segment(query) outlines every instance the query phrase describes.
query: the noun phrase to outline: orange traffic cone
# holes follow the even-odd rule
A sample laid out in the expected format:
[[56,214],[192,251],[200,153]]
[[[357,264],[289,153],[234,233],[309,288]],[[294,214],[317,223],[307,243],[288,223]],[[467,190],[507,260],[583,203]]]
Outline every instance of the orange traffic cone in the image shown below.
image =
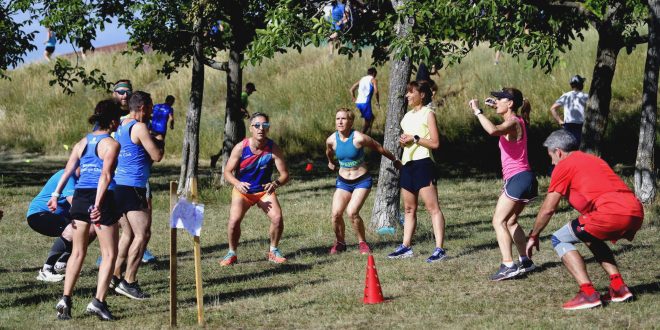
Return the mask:
[[368,258],[364,295],[363,304],[377,304],[383,302],[384,300],[381,287],[378,276],[373,255],[369,255]]

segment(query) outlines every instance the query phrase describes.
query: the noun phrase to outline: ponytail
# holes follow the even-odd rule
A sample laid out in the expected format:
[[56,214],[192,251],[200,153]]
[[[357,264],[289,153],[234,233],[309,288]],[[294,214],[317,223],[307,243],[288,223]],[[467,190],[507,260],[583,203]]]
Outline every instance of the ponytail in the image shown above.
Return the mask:
[[522,105],[520,109],[520,112],[521,116],[525,122],[526,126],[530,124],[530,119],[531,105],[527,98],[523,99]]

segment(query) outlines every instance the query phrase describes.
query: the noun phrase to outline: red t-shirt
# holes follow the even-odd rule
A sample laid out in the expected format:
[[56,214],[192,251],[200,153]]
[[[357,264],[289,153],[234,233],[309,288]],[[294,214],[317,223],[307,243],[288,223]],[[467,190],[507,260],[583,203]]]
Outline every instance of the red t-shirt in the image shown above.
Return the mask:
[[574,151],[569,156],[558,163],[552,174],[548,192],[556,192],[566,197],[571,205],[582,215],[595,212],[601,214],[630,216],[643,218],[643,207],[632,191],[628,187],[614,172],[605,161],[595,156],[578,151]]

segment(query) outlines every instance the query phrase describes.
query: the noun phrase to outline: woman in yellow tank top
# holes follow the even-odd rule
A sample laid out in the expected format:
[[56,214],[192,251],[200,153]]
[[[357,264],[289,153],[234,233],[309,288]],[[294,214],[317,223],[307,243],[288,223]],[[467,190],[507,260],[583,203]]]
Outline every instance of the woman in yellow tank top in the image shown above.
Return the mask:
[[432,93],[429,82],[423,81],[409,83],[406,97],[411,108],[405,115],[401,122],[403,133],[398,140],[404,148],[402,158],[403,166],[400,171],[400,177],[401,195],[403,199],[405,215],[403,243],[393,252],[387,258],[407,258],[413,256],[412,239],[416,226],[417,219],[416,215],[418,200],[421,197],[431,218],[436,244],[434,251],[426,261],[430,263],[445,259],[446,255],[443,248],[444,240],[445,219],[439,205],[437,190],[437,183],[434,162],[431,150],[439,148],[439,135],[434,111],[425,105],[431,103]]

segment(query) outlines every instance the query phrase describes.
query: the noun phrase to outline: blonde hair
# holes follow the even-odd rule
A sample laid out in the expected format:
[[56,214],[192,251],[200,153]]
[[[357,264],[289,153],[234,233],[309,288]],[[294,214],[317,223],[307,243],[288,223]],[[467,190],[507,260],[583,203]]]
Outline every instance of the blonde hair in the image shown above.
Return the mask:
[[338,108],[336,111],[336,113],[343,112],[345,112],[347,115],[348,120],[353,121],[354,121],[355,115],[352,110],[351,110],[347,108],[341,107],[343,108]]

